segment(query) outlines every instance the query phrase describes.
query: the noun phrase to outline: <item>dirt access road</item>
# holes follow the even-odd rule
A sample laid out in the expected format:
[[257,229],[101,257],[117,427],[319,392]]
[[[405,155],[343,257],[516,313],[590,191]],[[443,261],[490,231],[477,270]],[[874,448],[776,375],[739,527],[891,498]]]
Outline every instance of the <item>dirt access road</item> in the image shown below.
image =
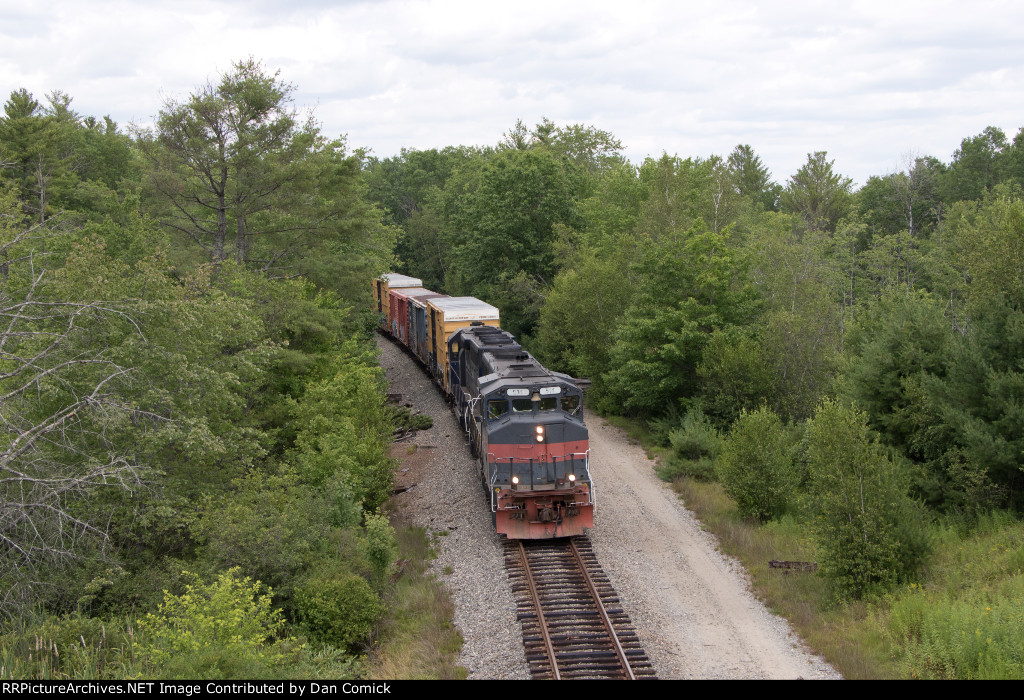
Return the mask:
[[770,613],[751,593],[745,571],[738,563],[717,551],[715,538],[707,533],[670,488],[654,474],[654,463],[618,429],[593,414],[588,417],[592,454],[591,467],[597,490],[595,528],[589,533],[596,552],[641,634],[645,648],[656,664],[661,678],[748,678],[785,679],[840,678],[839,674],[824,660],[807,652],[786,621]]

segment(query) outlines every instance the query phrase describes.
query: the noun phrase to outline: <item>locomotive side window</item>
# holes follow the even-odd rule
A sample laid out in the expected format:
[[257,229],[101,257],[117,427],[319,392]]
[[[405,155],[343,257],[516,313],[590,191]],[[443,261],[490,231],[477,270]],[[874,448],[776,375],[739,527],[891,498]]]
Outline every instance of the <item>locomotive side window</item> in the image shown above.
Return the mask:
[[553,411],[557,409],[558,398],[554,396],[547,396],[540,399],[538,407],[538,411]]
[[508,412],[509,408],[507,400],[503,399],[493,399],[488,401],[487,405],[488,413],[488,420],[494,420],[504,415]]
[[514,413],[532,412],[533,406],[531,399],[527,398],[521,399],[512,399],[512,409]]
[[571,395],[566,395],[561,398],[562,408],[563,411],[572,415],[578,414],[580,407],[580,401],[579,396]]

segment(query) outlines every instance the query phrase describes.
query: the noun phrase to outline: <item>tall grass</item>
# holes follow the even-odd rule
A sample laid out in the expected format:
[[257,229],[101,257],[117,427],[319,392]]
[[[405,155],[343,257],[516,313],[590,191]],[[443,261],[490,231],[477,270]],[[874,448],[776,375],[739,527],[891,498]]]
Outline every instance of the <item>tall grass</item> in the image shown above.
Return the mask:
[[880,623],[888,634],[904,674],[914,678],[969,679],[1024,679],[1024,525],[1006,512],[983,515],[972,530],[965,532],[963,526],[955,523],[937,528],[936,539],[942,543],[930,562],[924,585],[912,585],[887,597]]
[[120,625],[78,615],[63,617],[41,616],[19,620],[0,637],[0,680],[18,680],[119,679],[137,677],[141,672],[134,651],[134,631],[131,623],[127,621]]
[[387,602],[388,612],[377,631],[375,643],[367,661],[366,676],[379,679],[465,679],[467,670],[455,664],[463,639],[452,623],[454,607],[444,587],[428,570],[432,556],[425,530],[412,527],[396,527],[400,556],[400,575],[394,582]]

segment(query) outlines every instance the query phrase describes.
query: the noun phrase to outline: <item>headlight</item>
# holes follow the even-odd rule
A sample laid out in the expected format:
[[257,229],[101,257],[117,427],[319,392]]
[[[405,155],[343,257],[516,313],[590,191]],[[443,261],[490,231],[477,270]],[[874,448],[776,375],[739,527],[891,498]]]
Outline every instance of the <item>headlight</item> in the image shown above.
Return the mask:
[[518,485],[519,481],[519,477],[517,476],[512,476],[511,481],[513,485]]
[[537,442],[543,442],[544,438],[544,427],[541,425],[537,425],[535,428]]
[[575,482],[576,478],[576,475],[574,474],[570,474],[569,473],[568,478],[570,482]]

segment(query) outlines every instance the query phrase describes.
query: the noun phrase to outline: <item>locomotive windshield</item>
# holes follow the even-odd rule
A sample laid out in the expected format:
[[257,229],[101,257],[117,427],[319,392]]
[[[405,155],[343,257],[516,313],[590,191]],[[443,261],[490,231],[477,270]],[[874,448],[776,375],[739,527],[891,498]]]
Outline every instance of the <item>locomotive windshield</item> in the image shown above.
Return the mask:
[[512,410],[516,413],[532,412],[533,406],[532,399],[526,398],[524,399],[512,399]]
[[491,398],[486,401],[487,420],[496,420],[511,412],[517,414],[561,411],[572,416],[578,416],[582,413],[581,399],[578,394],[547,395],[543,396],[534,391],[529,397],[518,397],[510,392],[511,398]]
[[576,395],[566,395],[561,398],[561,404],[563,412],[573,415],[577,415],[580,410],[580,397]]

